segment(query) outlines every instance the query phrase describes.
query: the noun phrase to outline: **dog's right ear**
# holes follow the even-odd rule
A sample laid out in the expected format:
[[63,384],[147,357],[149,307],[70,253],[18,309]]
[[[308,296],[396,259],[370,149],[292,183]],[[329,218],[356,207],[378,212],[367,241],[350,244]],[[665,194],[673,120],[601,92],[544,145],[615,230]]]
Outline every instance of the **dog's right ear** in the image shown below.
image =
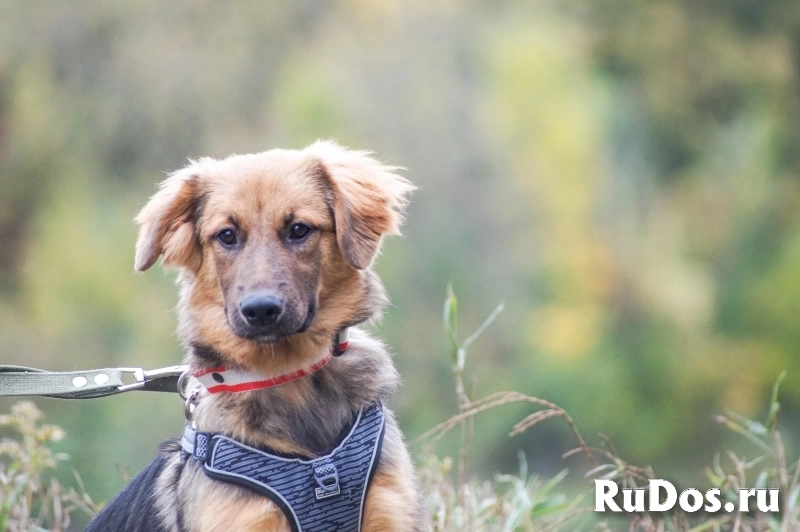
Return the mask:
[[156,261],[160,255],[164,255],[164,266],[169,267],[185,267],[193,271],[199,270],[201,258],[201,250],[195,231],[195,214],[200,198],[199,178],[193,165],[171,174],[161,185],[158,192],[154,195],[137,216],[135,220],[140,227],[135,256],[135,269],[140,272],[149,269]]

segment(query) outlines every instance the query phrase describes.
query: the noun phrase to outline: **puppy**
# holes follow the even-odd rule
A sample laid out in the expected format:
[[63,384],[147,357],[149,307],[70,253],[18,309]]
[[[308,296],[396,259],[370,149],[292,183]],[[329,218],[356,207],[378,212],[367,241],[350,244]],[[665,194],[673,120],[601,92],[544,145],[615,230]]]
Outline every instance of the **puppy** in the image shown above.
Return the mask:
[[[413,466],[393,414],[381,404],[397,389],[399,377],[384,346],[356,326],[377,316],[388,301],[381,283],[370,267],[386,234],[398,234],[408,196],[414,187],[391,167],[385,166],[364,152],[347,150],[332,142],[318,142],[302,150],[276,150],[218,160],[205,157],[170,175],[136,218],[140,228],[134,267],[144,272],[162,256],[164,266],[179,269],[180,300],[178,330],[193,377],[188,384],[191,432],[184,433],[184,445],[176,441],[164,444],[158,457],[100,512],[87,530],[160,532],[334,530],[394,531],[428,530],[430,526],[414,474]],[[196,453],[215,442],[215,460],[220,459],[224,444],[255,457],[266,453],[288,467],[312,468],[318,496],[351,497],[360,509],[346,526],[302,513],[262,475],[255,483],[233,475],[214,477],[215,465]],[[380,438],[376,433],[365,493],[349,488],[341,462],[326,470],[314,461],[345,445],[365,422],[367,411],[380,416]],[[238,459],[229,461],[235,469],[248,461]],[[217,437],[202,442],[195,434]]]

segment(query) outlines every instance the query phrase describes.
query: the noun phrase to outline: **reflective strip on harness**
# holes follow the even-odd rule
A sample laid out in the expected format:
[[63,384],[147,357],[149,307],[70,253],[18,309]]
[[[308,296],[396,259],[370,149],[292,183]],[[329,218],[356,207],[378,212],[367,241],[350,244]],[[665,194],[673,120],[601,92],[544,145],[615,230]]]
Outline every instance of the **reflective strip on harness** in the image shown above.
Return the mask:
[[378,461],[385,427],[383,405],[377,404],[362,410],[345,438],[328,454],[313,460],[290,459],[253,448],[221,435],[196,432],[188,427],[183,439],[184,452],[203,462],[206,475],[214,479],[241,485],[267,496],[281,508],[295,532],[320,532],[325,531],[356,532],[360,530],[366,490]]

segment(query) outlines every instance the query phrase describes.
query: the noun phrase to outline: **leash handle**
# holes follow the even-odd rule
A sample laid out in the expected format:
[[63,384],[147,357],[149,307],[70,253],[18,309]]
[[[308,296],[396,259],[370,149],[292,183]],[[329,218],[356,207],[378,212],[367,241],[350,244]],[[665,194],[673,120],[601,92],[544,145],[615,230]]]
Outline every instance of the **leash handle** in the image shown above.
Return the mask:
[[[67,372],[53,372],[20,366],[0,366],[0,396],[38,396],[67,399],[88,399],[108,396],[131,391],[141,391],[178,392],[178,381],[181,375],[188,370],[188,366],[173,366],[149,371],[139,368],[112,368]],[[125,383],[123,375],[132,375],[133,383]]]

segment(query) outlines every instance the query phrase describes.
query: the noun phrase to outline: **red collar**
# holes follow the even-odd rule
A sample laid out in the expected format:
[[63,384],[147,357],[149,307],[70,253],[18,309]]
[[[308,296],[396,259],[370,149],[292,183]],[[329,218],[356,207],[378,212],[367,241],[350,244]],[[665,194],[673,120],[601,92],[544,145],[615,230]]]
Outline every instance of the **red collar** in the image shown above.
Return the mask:
[[223,366],[198,371],[191,373],[210,394],[222,392],[241,392],[269,388],[290,382],[312,374],[326,365],[333,356],[340,356],[348,348],[349,342],[348,328],[344,328],[338,335],[338,341],[331,351],[322,358],[309,366],[286,374],[270,377],[261,373],[236,369]]

